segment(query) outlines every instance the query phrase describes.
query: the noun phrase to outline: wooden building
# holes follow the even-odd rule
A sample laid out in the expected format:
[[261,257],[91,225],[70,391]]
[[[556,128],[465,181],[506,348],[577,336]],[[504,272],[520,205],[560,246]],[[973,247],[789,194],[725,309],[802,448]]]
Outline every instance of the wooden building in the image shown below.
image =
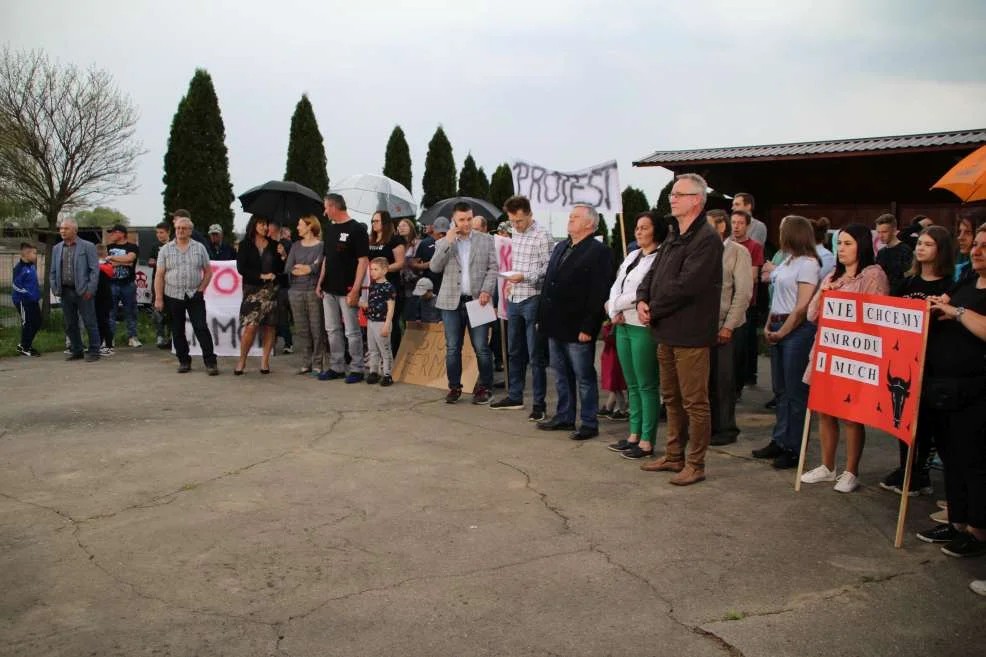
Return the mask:
[[713,189],[730,196],[738,192],[749,192],[755,196],[755,215],[767,223],[771,241],[776,244],[779,219],[788,214],[798,214],[812,218],[827,216],[834,228],[855,222],[870,224],[881,214],[888,212],[896,215],[901,226],[909,225],[917,214],[928,215],[938,224],[951,228],[961,204],[951,193],[929,188],[949,169],[963,157],[986,143],[986,129],[963,131],[769,145],[656,152],[632,164],[639,167],[661,166],[677,174],[692,172],[702,175]]

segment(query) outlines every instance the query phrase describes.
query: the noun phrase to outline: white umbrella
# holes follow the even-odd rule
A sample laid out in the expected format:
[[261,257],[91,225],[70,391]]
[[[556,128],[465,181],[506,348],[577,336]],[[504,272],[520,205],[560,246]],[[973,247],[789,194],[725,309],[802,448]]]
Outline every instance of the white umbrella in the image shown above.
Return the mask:
[[374,212],[384,210],[389,212],[393,218],[412,217],[417,214],[417,205],[408,189],[396,181],[382,175],[374,174],[356,174],[343,179],[331,185],[330,192],[342,195],[346,201],[350,215],[367,222]]

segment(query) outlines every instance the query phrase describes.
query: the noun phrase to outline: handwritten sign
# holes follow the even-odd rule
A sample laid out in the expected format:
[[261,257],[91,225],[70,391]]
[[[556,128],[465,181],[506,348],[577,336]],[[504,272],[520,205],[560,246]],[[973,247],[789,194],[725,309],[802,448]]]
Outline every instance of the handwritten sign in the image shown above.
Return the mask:
[[622,199],[617,162],[613,160],[577,171],[565,172],[551,169],[523,160],[512,160],[511,167],[516,194],[526,196],[534,210],[568,212],[574,204],[587,204],[604,213],[622,213]]
[[[445,362],[446,347],[443,324],[408,322],[394,363],[393,378],[398,381],[441,389],[447,389],[448,383]],[[462,359],[462,381],[464,393],[472,392],[478,378],[478,365],[467,333],[463,338]]]
[[[212,335],[216,356],[239,356],[242,327],[239,321],[239,312],[242,299],[242,280],[236,268],[236,261],[213,261],[209,263],[214,274],[204,294],[206,306],[206,321]],[[201,347],[196,339],[190,322],[186,319],[185,333],[189,343],[191,355],[201,355]],[[262,331],[258,331],[257,340],[249,352],[251,356],[260,356],[262,352],[261,345]]]
[[136,298],[138,305],[148,305],[152,303],[153,275],[153,268],[145,265],[137,265],[135,271],[135,276]]
[[822,298],[815,344],[809,402],[811,410],[878,428],[891,434],[909,445],[913,440],[924,360],[925,339],[929,318],[926,301],[829,291]]

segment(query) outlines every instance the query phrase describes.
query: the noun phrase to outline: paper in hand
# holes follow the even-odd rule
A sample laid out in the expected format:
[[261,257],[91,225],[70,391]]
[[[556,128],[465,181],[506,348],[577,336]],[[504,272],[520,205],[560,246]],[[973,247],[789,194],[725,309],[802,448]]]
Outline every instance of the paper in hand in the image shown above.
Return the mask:
[[491,301],[484,306],[480,304],[479,300],[475,299],[466,303],[465,306],[467,313],[470,327],[476,327],[491,323],[496,321],[496,311],[494,305]]

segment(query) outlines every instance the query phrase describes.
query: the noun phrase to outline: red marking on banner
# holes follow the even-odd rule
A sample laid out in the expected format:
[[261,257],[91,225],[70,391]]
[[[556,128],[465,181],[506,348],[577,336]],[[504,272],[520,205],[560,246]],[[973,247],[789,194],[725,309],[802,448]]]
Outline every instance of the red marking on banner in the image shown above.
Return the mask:
[[136,285],[137,289],[142,289],[147,288],[147,277],[145,273],[141,271],[137,271],[135,275]]
[[238,293],[240,282],[240,278],[235,270],[230,267],[224,267],[220,268],[213,265],[213,277],[211,283],[212,286],[218,294],[227,295],[232,295]]

